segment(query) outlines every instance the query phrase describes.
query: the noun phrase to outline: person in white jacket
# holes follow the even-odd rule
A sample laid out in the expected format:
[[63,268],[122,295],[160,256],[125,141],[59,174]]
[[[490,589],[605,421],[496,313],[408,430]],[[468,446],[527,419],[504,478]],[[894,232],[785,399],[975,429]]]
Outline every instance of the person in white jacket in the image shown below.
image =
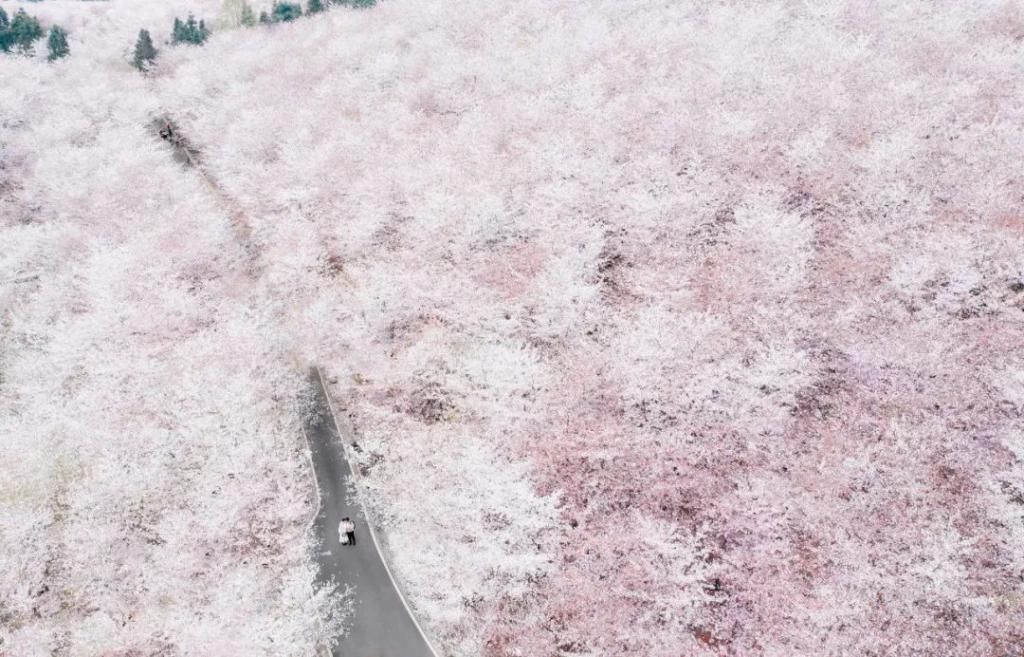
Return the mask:
[[339,538],[339,542],[343,545],[355,545],[355,540],[354,532],[355,530],[355,525],[349,517],[344,517],[339,524],[338,528]]

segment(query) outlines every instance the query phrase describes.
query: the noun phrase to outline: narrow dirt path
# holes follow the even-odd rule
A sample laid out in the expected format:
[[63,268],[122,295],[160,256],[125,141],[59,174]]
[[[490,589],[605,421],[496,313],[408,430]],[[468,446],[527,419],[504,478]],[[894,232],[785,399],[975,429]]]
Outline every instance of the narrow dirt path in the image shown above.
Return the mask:
[[248,256],[250,273],[254,278],[258,277],[260,269],[260,251],[253,239],[253,229],[244,209],[238,201],[226,191],[203,163],[199,149],[192,144],[171,117],[164,115],[153,120],[152,127],[159,137],[171,146],[174,159],[183,165],[195,171],[208,187],[228,215],[229,221],[240,245]]

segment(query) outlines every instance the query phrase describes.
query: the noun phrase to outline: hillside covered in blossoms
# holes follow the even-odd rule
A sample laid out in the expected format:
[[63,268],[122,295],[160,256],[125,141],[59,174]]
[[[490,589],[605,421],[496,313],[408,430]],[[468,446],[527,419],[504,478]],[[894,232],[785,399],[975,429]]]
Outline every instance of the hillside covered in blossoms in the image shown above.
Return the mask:
[[[52,2],[25,5],[44,27],[66,30],[69,55],[0,53],[0,602],[0,657],[81,656],[309,655],[345,627],[345,589],[314,586],[310,517],[316,493],[300,428],[308,406],[305,369],[315,362],[330,375],[331,394],[359,434],[354,464],[387,537],[393,571],[440,653],[457,657],[1018,657],[1024,654],[1024,74],[1024,6],[1016,2],[628,2],[383,0],[373,6],[333,6],[295,18],[254,2],[254,26],[242,25],[239,2]],[[170,116],[201,164],[182,162],[152,126]],[[210,29],[173,46],[175,20],[192,12]],[[139,60],[139,30],[151,33],[153,52]]]

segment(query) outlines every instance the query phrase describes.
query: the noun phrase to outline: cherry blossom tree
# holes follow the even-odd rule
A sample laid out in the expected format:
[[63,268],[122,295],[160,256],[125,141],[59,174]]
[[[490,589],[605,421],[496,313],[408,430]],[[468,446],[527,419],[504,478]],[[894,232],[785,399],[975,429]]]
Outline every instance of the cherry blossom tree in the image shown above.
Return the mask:
[[[1019,167],[1024,142],[1023,13],[1012,3],[639,3],[532,0],[460,4],[398,0],[259,30],[224,31],[200,49],[166,49],[154,77],[133,76],[119,57],[140,25],[169,25],[174,14],[214,15],[212,2],[166,8],[144,3],[95,32],[82,8],[39,4],[40,19],[66,25],[83,43],[59,68],[20,58],[0,58],[0,72],[18,91],[0,96],[5,125],[0,248],[0,514],[2,651],[33,655],[76,644],[84,653],[307,654],[340,623],[338,596],[312,586],[309,474],[298,437],[304,367],[319,361],[335,379],[331,393],[356,425],[362,490],[384,526],[391,563],[428,631],[449,654],[470,656],[885,655],[1013,655],[1024,640],[1024,486],[1024,244]],[[182,170],[145,126],[166,112],[198,147],[217,194],[192,170]],[[251,229],[244,247],[231,225],[238,215]]]

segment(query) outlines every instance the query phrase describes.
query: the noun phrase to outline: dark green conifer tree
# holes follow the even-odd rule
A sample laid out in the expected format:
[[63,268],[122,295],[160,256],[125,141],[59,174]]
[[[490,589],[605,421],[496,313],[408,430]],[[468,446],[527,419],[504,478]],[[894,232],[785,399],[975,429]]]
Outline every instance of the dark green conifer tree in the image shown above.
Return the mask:
[[11,46],[9,29],[10,23],[8,15],[4,9],[0,6],[0,51],[5,52],[9,52]]
[[171,42],[173,46],[182,43],[196,45],[200,45],[204,43],[210,34],[210,30],[206,27],[204,19],[197,22],[194,15],[190,13],[184,22],[177,18],[175,18]]
[[141,29],[134,50],[133,65],[141,71],[145,71],[152,63],[155,59],[157,55],[157,51],[154,46],[148,30]]
[[325,10],[325,7],[322,0],[308,0],[307,9],[307,14],[311,15],[314,14],[319,13]]
[[52,26],[49,32],[48,41],[48,47],[49,53],[47,59],[51,62],[64,57],[68,55],[70,51],[67,41],[67,32],[62,28],[58,26]]
[[293,21],[302,16],[301,5],[296,3],[284,2],[275,2],[272,13],[274,22],[288,22]]
[[43,31],[39,21],[35,18],[28,15],[24,9],[19,9],[12,20],[7,31],[9,36],[10,44],[17,48],[23,54],[30,54],[33,50],[34,42],[43,37]]
[[183,32],[185,38],[182,40],[188,43],[195,44],[199,43],[199,29],[195,17],[190,13],[185,23]]

